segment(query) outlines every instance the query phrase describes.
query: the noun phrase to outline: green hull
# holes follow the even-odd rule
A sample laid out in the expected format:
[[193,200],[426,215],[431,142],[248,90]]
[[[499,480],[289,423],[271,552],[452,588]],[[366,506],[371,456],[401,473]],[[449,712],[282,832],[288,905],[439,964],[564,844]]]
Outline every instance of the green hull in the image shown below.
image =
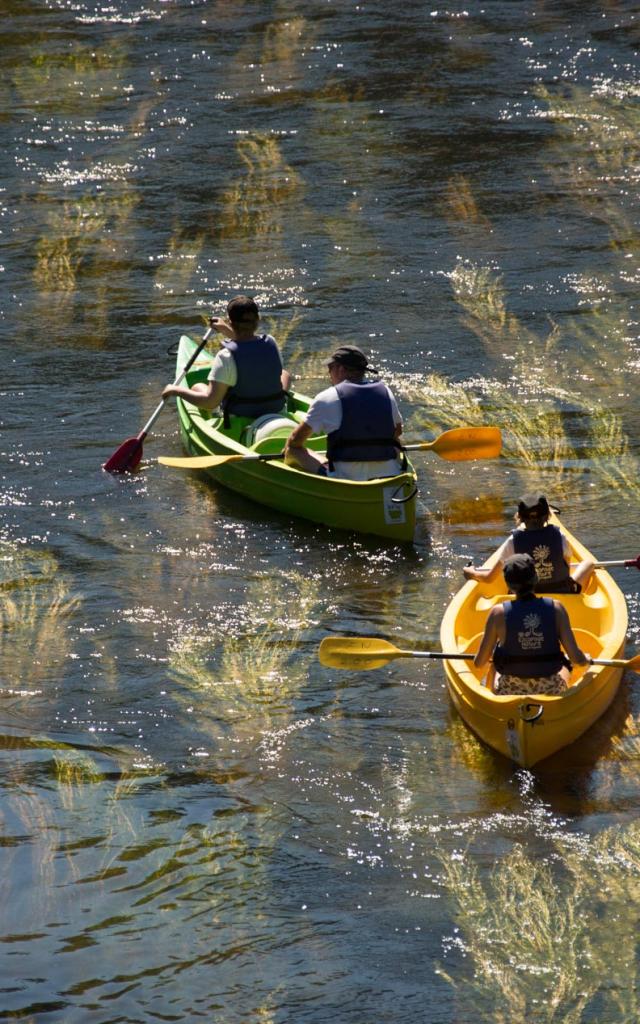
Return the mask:
[[[231,463],[204,471],[217,482],[255,501],[284,513],[328,526],[386,538],[405,543],[414,540],[417,481],[412,467],[396,477],[364,482],[337,480],[303,473],[278,460],[269,462],[248,461]],[[191,455],[223,454],[246,454],[252,452],[279,451],[283,446],[283,438],[272,438],[253,448],[247,448],[241,440],[244,429],[252,420],[233,416],[230,430],[223,430],[222,419],[179,399],[177,403],[182,441]],[[212,355],[204,351],[186,378],[189,384],[206,379]],[[182,336],[178,353],[178,372],[186,364],[196,345],[190,338]],[[309,407],[309,398],[296,394],[289,402],[289,415],[302,414]],[[318,438],[311,443],[318,450],[324,450],[324,439]],[[292,430],[297,421],[292,418]]]

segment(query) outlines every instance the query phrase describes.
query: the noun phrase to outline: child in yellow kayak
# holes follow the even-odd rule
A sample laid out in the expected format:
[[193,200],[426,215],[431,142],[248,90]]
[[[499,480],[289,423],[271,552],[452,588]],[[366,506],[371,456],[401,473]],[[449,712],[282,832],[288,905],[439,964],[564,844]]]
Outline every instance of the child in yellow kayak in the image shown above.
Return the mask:
[[595,563],[593,559],[585,559],[570,572],[571,548],[559,527],[548,523],[551,511],[545,494],[533,493],[522,497],[519,501],[515,518],[518,525],[499,549],[497,560],[491,568],[467,566],[463,569],[466,579],[481,582],[491,582],[497,577],[507,559],[516,554],[529,554],[534,562],[537,576],[536,593],[580,593],[591,577]]
[[566,690],[570,676],[572,662],[581,665],[589,663],[591,659],[578,646],[570,624],[567,612],[560,602],[548,597],[538,597],[534,591],[537,583],[536,568],[533,560],[529,554],[516,554],[506,559],[503,568],[505,580],[514,598],[494,607],[490,612],[474,664],[481,668],[493,661],[485,683],[497,694],[536,694],[559,695]]

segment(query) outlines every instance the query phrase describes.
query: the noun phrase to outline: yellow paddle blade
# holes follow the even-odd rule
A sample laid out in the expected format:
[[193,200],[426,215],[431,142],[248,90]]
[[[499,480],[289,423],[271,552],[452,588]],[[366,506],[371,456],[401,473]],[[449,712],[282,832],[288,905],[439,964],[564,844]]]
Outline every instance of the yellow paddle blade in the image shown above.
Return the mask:
[[500,428],[488,426],[484,427],[456,428],[444,432],[432,442],[422,444],[420,448],[431,449],[444,459],[451,461],[463,461],[494,458],[498,457],[502,448],[502,440]]
[[171,467],[187,469],[202,469],[214,467],[230,462],[242,460],[248,457],[238,454],[232,455],[210,455],[191,457],[166,457],[162,456],[158,457],[158,463]]
[[636,655],[630,659],[604,659],[594,658],[592,663],[596,665],[605,665],[625,668],[627,670],[636,672],[640,670],[640,655]]
[[387,641],[371,638],[356,638],[338,637],[322,639],[319,649],[319,660],[324,666],[342,669],[373,669],[385,666],[390,661],[397,657],[411,656],[412,652],[403,652]]

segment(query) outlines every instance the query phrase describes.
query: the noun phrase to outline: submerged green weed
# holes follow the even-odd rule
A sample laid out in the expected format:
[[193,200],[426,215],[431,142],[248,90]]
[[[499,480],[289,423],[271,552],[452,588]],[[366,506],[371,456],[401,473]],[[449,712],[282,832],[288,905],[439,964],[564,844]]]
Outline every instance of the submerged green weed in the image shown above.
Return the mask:
[[437,972],[457,989],[461,1009],[476,1020],[502,1024],[574,1024],[592,1018],[583,1016],[594,999],[598,998],[598,1020],[638,1020],[638,983],[640,979],[636,955],[637,935],[640,922],[640,826],[635,824],[623,829],[611,828],[592,841],[576,842],[576,836],[555,837],[549,857],[542,859],[529,855],[518,845],[484,878],[468,854],[442,857],[443,883],[453,903],[460,948],[469,965],[455,973],[440,967]]
[[63,674],[64,663],[70,651],[69,635],[65,627],[65,621],[79,605],[79,598],[71,596],[65,580],[58,573],[57,564],[50,554],[38,559],[30,552],[3,545],[2,574],[5,582],[0,584],[0,660],[2,684],[7,691],[22,692],[35,690]]
[[282,218],[287,211],[288,204],[295,198],[299,200],[303,191],[303,180],[284,160],[278,141],[273,136],[256,134],[239,141],[237,147],[238,155],[245,168],[245,175],[223,194],[220,216],[220,233],[222,238],[281,234],[283,230]]
[[[491,357],[497,359],[508,353],[509,381],[485,380],[475,382],[475,390],[470,389],[469,384],[452,384],[443,377],[433,374],[423,380],[413,380],[404,385],[404,394],[420,406],[408,425],[408,430],[421,434],[456,426],[498,423],[503,430],[503,454],[524,468],[534,471],[560,495],[568,489],[568,479],[582,465],[589,464],[590,471],[610,489],[640,497],[640,466],[633,452],[619,415],[595,399],[586,386],[583,394],[579,389],[558,386],[559,369],[556,353],[560,333],[554,328],[542,339],[522,325],[507,309],[503,282],[496,272],[461,261],[450,276],[456,297],[463,308],[466,324],[480,339]],[[576,422],[580,431],[579,441],[573,437]],[[531,381],[530,367],[536,365],[535,381]]]
[[[264,581],[256,581],[247,588],[247,607],[251,609],[250,625],[240,631],[225,635],[217,649],[212,650],[210,638],[187,636],[175,644],[169,660],[169,676],[181,686],[179,691],[173,690],[174,698],[181,703],[192,701],[194,694],[199,692],[215,699],[215,704],[211,703],[216,719],[226,721],[227,727],[257,718],[284,714],[290,707],[291,699],[306,679],[306,664],[292,656],[311,621],[311,617],[319,599],[319,584],[299,574],[289,573],[286,580],[270,581],[268,596],[264,595]],[[220,727],[209,720],[209,728],[216,732]]]

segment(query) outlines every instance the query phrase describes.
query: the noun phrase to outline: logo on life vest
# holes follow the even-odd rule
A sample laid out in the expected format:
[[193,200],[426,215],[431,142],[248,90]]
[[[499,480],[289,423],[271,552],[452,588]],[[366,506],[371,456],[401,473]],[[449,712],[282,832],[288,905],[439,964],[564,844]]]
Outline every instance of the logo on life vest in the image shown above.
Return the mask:
[[521,648],[527,651],[538,650],[543,646],[544,638],[541,628],[541,620],[538,614],[528,614],[523,621],[524,631],[518,632],[518,642]]
[[534,560],[537,577],[541,581],[550,580],[553,575],[553,565],[551,561],[551,555],[550,548],[546,545],[537,545],[533,550],[532,555]]

